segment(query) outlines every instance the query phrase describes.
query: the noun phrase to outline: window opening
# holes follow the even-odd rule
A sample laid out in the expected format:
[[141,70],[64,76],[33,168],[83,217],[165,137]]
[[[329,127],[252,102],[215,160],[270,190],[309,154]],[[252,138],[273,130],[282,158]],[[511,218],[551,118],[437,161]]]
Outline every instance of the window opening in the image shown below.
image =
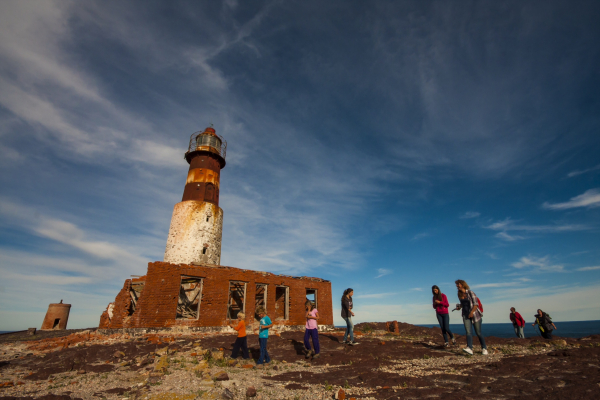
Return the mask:
[[206,222],[209,222],[210,218],[210,216],[207,216],[206,218]]
[[283,286],[277,286],[275,296],[275,305],[274,316],[276,320],[285,320],[289,319],[289,287]]
[[318,309],[317,296],[317,289],[306,289],[306,302],[310,302],[309,301],[314,305],[314,307]]
[[262,307],[266,312],[267,308],[267,284],[256,284],[255,305],[255,318],[258,322],[260,319],[256,311],[257,310]]
[[194,277],[182,276],[181,279],[176,319],[198,319],[200,312],[200,306],[202,294],[202,278]]
[[206,255],[207,249],[205,246],[202,251],[203,256],[205,253]]
[[206,185],[205,196],[205,200],[209,201],[213,201],[214,191],[214,185],[210,183]]
[[130,306],[128,311],[128,315],[132,315],[135,311],[137,307],[137,303],[142,291],[143,291],[145,282],[135,282],[137,283],[132,283],[129,292],[131,299],[131,301]]
[[58,318],[54,320],[53,328],[51,329],[57,329],[59,328],[60,318]]
[[246,282],[239,282],[231,281],[229,288],[229,296],[227,314],[227,319],[236,319],[239,312],[245,312]]

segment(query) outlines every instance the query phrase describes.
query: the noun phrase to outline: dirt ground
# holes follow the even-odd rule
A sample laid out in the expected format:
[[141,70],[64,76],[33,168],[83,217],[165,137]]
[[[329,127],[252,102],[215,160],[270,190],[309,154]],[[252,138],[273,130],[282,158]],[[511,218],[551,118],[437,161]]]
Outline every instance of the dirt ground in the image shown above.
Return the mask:
[[235,338],[233,334],[205,334],[168,330],[159,333],[134,335],[119,333],[104,335],[93,330],[79,331],[63,337],[35,338],[29,341],[0,339],[0,399],[98,399],[117,400],[272,399],[411,399],[415,398],[476,399],[600,399],[600,334],[578,339],[555,338],[552,342],[537,337],[522,339],[486,338],[490,354],[484,357],[477,345],[474,356],[467,355],[460,350],[466,343],[464,336],[458,336],[458,344],[445,349],[439,329],[418,327],[400,323],[398,332],[385,332],[385,323],[357,324],[357,346],[341,345],[343,330],[323,332],[319,335],[321,350],[320,358],[305,359],[302,332],[283,332],[269,336],[268,349],[273,361],[260,370],[254,366],[259,353],[257,335],[248,335],[251,359],[229,359]]

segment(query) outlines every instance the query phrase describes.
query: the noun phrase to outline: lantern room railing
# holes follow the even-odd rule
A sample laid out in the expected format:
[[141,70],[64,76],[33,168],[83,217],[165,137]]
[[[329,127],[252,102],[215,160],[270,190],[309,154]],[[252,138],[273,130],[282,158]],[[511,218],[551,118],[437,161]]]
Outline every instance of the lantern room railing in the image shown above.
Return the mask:
[[207,150],[213,152],[219,155],[225,160],[226,155],[227,143],[224,138],[218,135],[211,133],[207,133],[204,131],[199,131],[191,134],[188,150],[185,154],[186,158],[189,153],[196,151],[203,150]]

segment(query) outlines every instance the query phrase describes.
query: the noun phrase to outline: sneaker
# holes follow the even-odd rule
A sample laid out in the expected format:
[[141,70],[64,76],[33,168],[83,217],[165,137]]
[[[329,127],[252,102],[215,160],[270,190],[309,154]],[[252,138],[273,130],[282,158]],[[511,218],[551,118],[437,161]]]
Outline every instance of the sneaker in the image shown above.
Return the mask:
[[487,349],[483,349],[482,351],[482,355],[488,355],[488,353]]
[[354,341],[352,342],[348,342],[348,344],[354,346],[355,345],[357,345],[360,344]]
[[452,344],[455,345],[456,345],[456,340],[453,336],[452,340]]
[[313,357],[313,359],[319,358],[320,356],[320,354],[314,354]]
[[314,351],[313,350],[310,350],[306,351],[305,359],[306,357],[307,359],[311,357],[314,353]]
[[469,348],[463,348],[462,351],[468,354],[473,355],[473,351]]
[[447,342],[446,341],[444,346],[446,347],[449,347],[449,343]]
[[345,340],[340,343],[342,344],[346,344],[350,343],[346,340]]

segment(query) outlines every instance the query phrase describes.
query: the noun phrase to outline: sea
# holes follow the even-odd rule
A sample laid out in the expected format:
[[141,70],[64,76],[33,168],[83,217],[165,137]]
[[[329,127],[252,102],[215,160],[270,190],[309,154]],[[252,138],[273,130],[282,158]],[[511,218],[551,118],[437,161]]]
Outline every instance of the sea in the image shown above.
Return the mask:
[[[556,336],[574,338],[579,338],[595,334],[600,334],[600,320],[592,321],[580,321],[554,322],[558,329],[552,333]],[[492,336],[503,338],[510,338],[515,337],[514,329],[511,323],[484,323],[482,325],[482,332],[485,337]],[[526,323],[524,330],[525,337],[541,336],[536,327],[531,326],[531,323]],[[451,331],[464,336],[464,328],[463,324],[450,324]],[[436,324],[417,325],[417,326],[430,327],[440,327]],[[5,333],[9,333],[12,331],[0,331],[0,334]],[[341,328],[345,328],[345,326],[335,326]]]
[[[592,321],[580,321],[554,322],[557,328],[553,333],[554,336],[574,338],[579,338],[595,334],[600,334],[600,320]],[[502,338],[509,338],[516,337],[513,327],[511,323],[488,323],[484,322],[482,325],[482,332],[484,337],[491,336]],[[525,337],[541,336],[536,327],[531,326],[531,323],[526,323],[524,330]],[[465,335],[465,330],[463,324],[450,324],[451,331],[461,335]],[[421,324],[415,326],[432,327],[439,327],[439,324]],[[345,325],[341,325],[336,328],[345,328]]]
[[[574,338],[579,338],[595,334],[600,334],[600,320],[592,321],[577,321],[559,322],[553,321],[557,328],[553,333],[554,336]],[[484,337],[491,336],[502,338],[511,338],[516,337],[512,323],[488,323],[484,322],[482,325],[482,332]],[[526,323],[524,330],[525,337],[541,336],[537,328],[531,325],[531,323]],[[461,335],[465,334],[464,324],[450,324],[451,331]],[[417,325],[427,327],[439,327],[438,323],[430,325]]]

